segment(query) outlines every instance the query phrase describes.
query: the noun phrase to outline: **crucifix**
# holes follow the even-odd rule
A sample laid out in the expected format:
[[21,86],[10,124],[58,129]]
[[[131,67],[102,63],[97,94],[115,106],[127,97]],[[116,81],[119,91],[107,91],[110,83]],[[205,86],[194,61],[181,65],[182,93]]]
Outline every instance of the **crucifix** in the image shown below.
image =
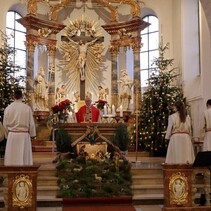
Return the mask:
[[[80,99],[83,100],[85,99],[85,87],[86,71],[87,53],[89,49],[89,46],[95,43],[96,42],[102,42],[104,41],[104,37],[100,36],[101,37],[87,36],[86,36],[85,32],[81,32],[79,36],[76,35],[71,37],[72,41],[78,46],[78,66],[80,73]],[[62,36],[62,41],[64,41],[68,42],[68,39],[64,36]]]

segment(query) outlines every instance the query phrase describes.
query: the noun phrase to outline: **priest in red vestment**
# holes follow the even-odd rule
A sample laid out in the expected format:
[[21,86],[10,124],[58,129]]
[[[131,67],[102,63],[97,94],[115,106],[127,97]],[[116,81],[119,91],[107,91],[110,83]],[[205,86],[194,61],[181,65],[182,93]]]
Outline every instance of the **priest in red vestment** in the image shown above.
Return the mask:
[[77,123],[78,122],[99,122],[100,120],[100,113],[99,109],[98,109],[90,103],[92,102],[91,98],[87,97],[85,100],[85,105],[80,108],[76,114]]

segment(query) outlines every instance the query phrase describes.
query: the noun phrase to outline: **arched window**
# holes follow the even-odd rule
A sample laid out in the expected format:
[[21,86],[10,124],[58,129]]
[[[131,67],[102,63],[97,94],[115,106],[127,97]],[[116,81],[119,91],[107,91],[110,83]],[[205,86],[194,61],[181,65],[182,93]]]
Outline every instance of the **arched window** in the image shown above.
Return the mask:
[[142,43],[143,45],[141,49],[140,58],[141,82],[141,86],[144,92],[144,88],[148,86],[147,81],[147,80],[150,76],[152,71],[155,67],[156,66],[152,64],[154,59],[157,58],[158,58],[159,54],[158,48],[159,42],[159,24],[158,19],[156,16],[152,15],[148,15],[143,18],[143,20],[151,24],[150,25],[150,26],[141,31]]
[[17,22],[18,21],[16,20],[21,18],[21,15],[14,11],[9,11],[8,13],[7,11],[6,24],[6,33],[9,38],[10,38],[8,41],[8,45],[12,48],[14,48],[14,54],[12,54],[10,59],[12,60],[15,65],[20,66],[20,72],[15,74],[26,76],[26,48],[25,44],[26,38],[26,30],[21,24]]

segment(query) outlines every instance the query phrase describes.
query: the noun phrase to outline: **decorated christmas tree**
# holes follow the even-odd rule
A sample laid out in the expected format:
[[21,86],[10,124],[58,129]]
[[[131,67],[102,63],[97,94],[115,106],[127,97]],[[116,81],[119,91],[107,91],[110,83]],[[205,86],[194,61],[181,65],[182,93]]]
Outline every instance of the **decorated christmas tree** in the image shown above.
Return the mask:
[[3,117],[3,113],[5,108],[13,101],[14,91],[17,88],[21,88],[21,82],[23,82],[24,81],[24,77],[19,75],[20,70],[20,66],[15,65],[14,61],[13,60],[15,52],[13,48],[9,46],[8,41],[11,39],[4,32],[0,31],[1,42],[0,51],[0,114],[1,118]]
[[168,117],[172,112],[172,107],[176,100],[184,100],[182,87],[176,85],[177,80],[179,75],[176,72],[176,68],[172,68],[173,64],[173,59],[165,59],[164,56],[165,51],[170,47],[168,43],[164,46],[160,43],[159,50],[159,57],[154,60],[153,62],[156,66],[148,80],[148,86],[147,91],[143,93],[141,105],[140,118],[138,147],[147,151],[151,152],[155,155],[165,155],[167,149],[168,143],[165,139],[165,132],[167,127],[168,121]]

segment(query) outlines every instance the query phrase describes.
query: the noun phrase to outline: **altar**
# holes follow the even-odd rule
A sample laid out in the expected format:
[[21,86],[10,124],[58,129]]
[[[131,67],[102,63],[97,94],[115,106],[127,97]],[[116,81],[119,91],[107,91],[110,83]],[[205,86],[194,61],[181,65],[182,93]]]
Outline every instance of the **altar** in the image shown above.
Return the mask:
[[59,129],[63,129],[68,132],[68,133],[71,137],[71,143],[72,147],[76,147],[77,152],[78,154],[83,147],[84,152],[85,151],[91,155],[91,154],[95,154],[100,151],[104,153],[108,152],[107,151],[107,146],[112,146],[115,150],[119,151],[117,147],[113,144],[115,140],[116,132],[117,128],[124,123],[58,123],[53,126],[53,142],[55,142],[55,137],[56,133]]

